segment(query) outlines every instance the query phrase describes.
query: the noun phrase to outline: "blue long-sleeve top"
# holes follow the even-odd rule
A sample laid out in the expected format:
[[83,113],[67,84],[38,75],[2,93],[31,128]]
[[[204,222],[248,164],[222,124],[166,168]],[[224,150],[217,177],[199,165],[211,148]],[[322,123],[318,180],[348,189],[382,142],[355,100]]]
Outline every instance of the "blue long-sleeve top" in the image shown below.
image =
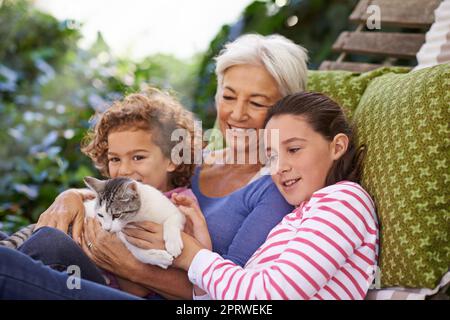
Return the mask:
[[270,230],[278,224],[286,214],[290,213],[295,208],[286,202],[269,175],[265,175],[226,196],[220,197],[209,197],[202,194],[199,187],[199,180],[200,168],[197,167],[191,181],[192,190],[198,200],[201,209],[205,217],[213,246],[213,251],[241,266],[244,266],[253,253],[263,244]]

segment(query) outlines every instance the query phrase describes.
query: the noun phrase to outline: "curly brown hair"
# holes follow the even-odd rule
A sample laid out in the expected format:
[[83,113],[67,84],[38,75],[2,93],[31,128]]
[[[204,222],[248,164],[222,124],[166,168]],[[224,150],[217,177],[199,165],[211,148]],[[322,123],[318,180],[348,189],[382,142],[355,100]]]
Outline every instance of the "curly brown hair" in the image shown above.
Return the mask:
[[[110,177],[108,162],[108,135],[113,132],[131,129],[136,130],[151,130],[153,142],[159,147],[166,158],[171,159],[171,151],[179,142],[190,144],[179,153],[183,159],[183,150],[190,150],[190,159],[194,159],[194,151],[196,147],[202,148],[202,145],[197,146],[198,142],[203,143],[201,139],[195,138],[194,121],[194,115],[183,107],[175,98],[164,92],[152,88],[143,93],[137,93],[126,96],[123,100],[114,102],[100,117],[95,126],[88,131],[82,142],[81,151],[92,159],[97,169],[106,177]],[[170,183],[174,187],[190,186],[190,180],[195,168],[195,164],[193,160],[188,163],[181,162],[175,170],[169,174]],[[182,129],[189,133],[189,140],[183,139],[176,141],[171,141],[171,133],[178,129]]]

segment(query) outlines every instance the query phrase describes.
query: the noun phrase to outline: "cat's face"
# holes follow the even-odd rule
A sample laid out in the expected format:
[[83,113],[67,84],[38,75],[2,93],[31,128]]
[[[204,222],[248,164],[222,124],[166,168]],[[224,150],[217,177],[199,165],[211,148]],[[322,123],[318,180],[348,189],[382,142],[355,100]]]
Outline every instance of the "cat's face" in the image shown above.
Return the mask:
[[141,205],[140,197],[137,191],[137,182],[127,178],[117,178],[103,181],[91,177],[87,177],[84,179],[87,186],[97,194],[95,210],[97,219],[101,222],[102,228],[110,232],[118,232],[137,215]]

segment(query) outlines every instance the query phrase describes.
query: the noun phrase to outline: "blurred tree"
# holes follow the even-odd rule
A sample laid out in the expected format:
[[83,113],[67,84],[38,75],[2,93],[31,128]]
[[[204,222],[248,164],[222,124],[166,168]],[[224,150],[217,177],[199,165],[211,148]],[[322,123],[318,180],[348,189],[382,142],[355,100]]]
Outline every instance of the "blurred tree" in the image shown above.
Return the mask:
[[87,50],[80,49],[77,44],[81,36],[79,23],[70,20],[60,21],[35,9],[29,0],[0,0],[0,98],[0,154],[0,228],[10,232],[36,219],[51,203],[59,192],[71,187],[81,187],[83,176],[98,174],[89,159],[80,153],[79,146],[86,130],[95,120],[92,116],[105,110],[112,101],[119,99],[125,94],[142,90],[145,86],[150,85],[169,91],[182,93],[177,96],[189,108],[192,104],[191,97],[196,85],[192,78],[196,75],[200,55],[185,63],[169,55],[157,55],[146,58],[139,62],[114,57],[100,33],[92,47]]
[[0,229],[11,231],[36,219],[50,204],[58,193],[70,187],[81,187],[83,176],[97,174],[90,161],[79,151],[79,144],[86,130],[95,120],[92,116],[105,110],[111,101],[121,98],[124,94],[139,91],[149,84],[176,94],[183,103],[194,110],[202,120],[205,128],[213,127],[215,112],[213,100],[216,86],[214,58],[226,42],[234,40],[242,33],[257,32],[263,34],[280,33],[309,48],[310,68],[315,68],[329,54],[330,46],[341,30],[347,28],[347,17],[357,0],[291,0],[283,4],[281,0],[256,1],[249,5],[235,24],[223,26],[211,43],[206,53],[197,55],[187,62],[168,55],[154,55],[137,62],[113,56],[107,44],[99,33],[95,43],[87,50],[77,47],[81,36],[79,23],[71,20],[60,21],[34,8],[31,0],[0,0],[0,97],[0,190]]

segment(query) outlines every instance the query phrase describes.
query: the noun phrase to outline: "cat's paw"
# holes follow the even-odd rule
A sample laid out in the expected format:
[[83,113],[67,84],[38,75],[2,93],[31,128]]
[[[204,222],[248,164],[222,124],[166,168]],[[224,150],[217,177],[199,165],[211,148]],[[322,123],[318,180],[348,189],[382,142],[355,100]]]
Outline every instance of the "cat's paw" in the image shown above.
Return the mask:
[[173,227],[168,227],[164,229],[164,238],[166,250],[175,258],[181,254],[183,247],[183,242],[181,237],[181,233],[180,229]]
[[140,254],[139,255],[138,259],[143,262],[149,264],[156,265],[162,268],[166,269],[172,264],[174,257],[166,251],[164,250],[157,250],[151,249],[149,250],[144,250],[144,252]]

